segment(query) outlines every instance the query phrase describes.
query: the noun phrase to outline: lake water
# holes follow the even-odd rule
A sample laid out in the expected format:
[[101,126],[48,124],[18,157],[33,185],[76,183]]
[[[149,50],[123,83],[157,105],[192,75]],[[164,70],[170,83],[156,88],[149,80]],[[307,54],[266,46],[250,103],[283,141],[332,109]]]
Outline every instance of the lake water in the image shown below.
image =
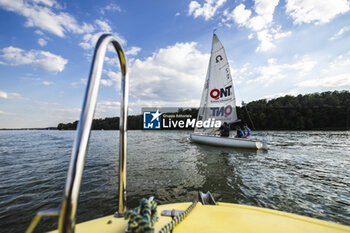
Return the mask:
[[[196,200],[198,191],[211,191],[216,201],[236,203],[271,208],[350,225],[350,131],[308,131],[282,132],[284,131],[254,132],[258,136],[268,135],[269,152],[250,150],[219,148],[190,143],[187,138],[190,131],[128,131],[127,191],[127,199],[128,207],[135,207],[142,197],[154,196],[158,203],[182,202]],[[0,232],[24,232],[37,211],[45,209],[58,208],[61,202],[73,142],[75,135],[75,131],[0,131],[0,207]],[[77,218],[78,222],[112,214],[116,211],[118,183],[118,159],[119,131],[93,131],[91,136],[89,150],[86,161],[79,201]],[[39,223],[38,232],[50,230],[57,227],[57,218],[49,218]]]

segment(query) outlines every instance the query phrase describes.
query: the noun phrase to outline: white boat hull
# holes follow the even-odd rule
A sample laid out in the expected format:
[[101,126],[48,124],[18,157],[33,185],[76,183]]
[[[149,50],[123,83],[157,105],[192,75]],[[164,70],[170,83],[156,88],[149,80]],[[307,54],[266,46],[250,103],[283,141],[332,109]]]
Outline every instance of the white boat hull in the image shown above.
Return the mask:
[[196,134],[190,134],[189,138],[190,138],[191,141],[204,144],[216,146],[232,147],[237,148],[259,149],[263,149],[267,150],[267,145],[265,140],[255,140],[248,138],[241,138],[223,137],[206,135]]

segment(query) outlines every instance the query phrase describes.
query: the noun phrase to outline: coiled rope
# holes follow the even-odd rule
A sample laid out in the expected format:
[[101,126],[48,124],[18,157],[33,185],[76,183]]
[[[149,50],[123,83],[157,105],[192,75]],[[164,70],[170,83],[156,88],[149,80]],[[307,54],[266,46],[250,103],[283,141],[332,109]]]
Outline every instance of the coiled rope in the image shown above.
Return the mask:
[[149,200],[145,198],[144,197],[141,201],[140,206],[134,209],[128,210],[125,215],[125,219],[129,219],[128,224],[128,231],[134,233],[151,233],[155,232],[153,226],[157,219],[157,203],[151,199],[152,200]]
[[[129,219],[127,232],[138,233],[153,233],[154,231],[153,225],[157,220],[157,203],[151,198],[150,200],[143,198],[140,203],[140,206],[134,209],[128,210],[125,215],[125,219]],[[176,225],[178,225],[192,210],[196,206],[197,202],[193,202],[186,210],[179,215],[173,217],[172,221],[163,227],[158,233],[167,233],[174,229]]]

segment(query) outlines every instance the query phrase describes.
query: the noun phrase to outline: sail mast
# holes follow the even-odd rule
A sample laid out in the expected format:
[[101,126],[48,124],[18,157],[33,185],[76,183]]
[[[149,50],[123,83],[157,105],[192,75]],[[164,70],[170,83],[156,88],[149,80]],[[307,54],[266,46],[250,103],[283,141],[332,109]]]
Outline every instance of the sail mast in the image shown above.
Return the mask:
[[[212,41],[211,54],[209,60],[206,77],[204,84],[201,101],[200,104],[199,110],[197,116],[197,121],[201,121],[207,118],[206,116],[207,110],[206,112],[207,107],[209,92],[209,86],[210,70],[212,57],[213,45],[214,37],[216,29],[214,29],[213,32],[213,37]],[[202,131],[196,127],[198,126],[195,126],[195,128],[194,132],[195,132]]]

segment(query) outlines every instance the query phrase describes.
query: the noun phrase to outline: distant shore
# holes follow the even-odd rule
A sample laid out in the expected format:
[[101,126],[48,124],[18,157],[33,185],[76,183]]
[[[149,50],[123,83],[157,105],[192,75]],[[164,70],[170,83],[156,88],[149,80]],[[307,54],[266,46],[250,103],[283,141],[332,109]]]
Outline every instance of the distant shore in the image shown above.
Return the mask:
[[[253,130],[299,131],[326,130],[350,130],[350,92],[346,90],[338,91],[308,94],[304,95],[292,96],[288,95],[269,100],[263,99],[251,102],[247,104],[243,103],[241,107],[237,106],[236,109],[238,118],[241,120],[241,124],[246,123]],[[119,117],[110,117],[102,119],[94,119],[91,126],[92,130],[119,130]],[[56,127],[34,128],[2,128],[1,130],[76,130],[79,121],[75,121],[70,123],[60,123]],[[143,130],[143,114],[138,115],[132,115],[128,116],[128,130]],[[183,109],[179,108],[177,113],[184,115],[189,116],[193,119],[197,119],[198,108]],[[172,129],[160,129],[163,130],[191,130],[191,128],[186,129],[177,127]]]
[[0,130],[58,130],[57,127],[47,127],[45,128],[1,128]]
[[[350,130],[350,92],[346,90],[338,91],[317,93],[293,96],[288,95],[269,100],[263,99],[250,102],[246,104],[242,102],[242,107],[236,106],[237,116],[241,120],[241,124],[246,123],[253,130],[335,130]],[[119,130],[119,117],[110,117],[103,119],[93,119],[92,126],[93,130]],[[143,115],[132,115],[128,117],[128,130],[139,130],[143,129]],[[193,119],[197,119],[198,108],[189,108],[187,109],[178,109],[177,114],[189,115]],[[62,123],[58,124],[57,129],[62,130],[72,130],[77,129],[78,121],[68,123]],[[165,111],[163,114],[170,113]],[[177,127],[176,129],[182,129]]]
[[[322,129],[302,129],[304,130],[296,129],[258,129],[252,131],[255,131],[304,131],[350,131],[350,128],[326,128]],[[51,127],[47,128],[18,128],[20,129],[14,128],[16,129],[6,128],[0,129],[0,131],[22,131],[26,130],[30,131],[39,130],[45,131],[43,130],[58,131],[76,131],[76,129],[63,130],[55,128],[56,127]],[[177,130],[193,132],[193,129],[156,129],[152,130],[148,129],[128,129],[128,131],[179,131]],[[101,129],[93,129],[90,131],[119,131],[119,129],[105,129],[107,130]]]

